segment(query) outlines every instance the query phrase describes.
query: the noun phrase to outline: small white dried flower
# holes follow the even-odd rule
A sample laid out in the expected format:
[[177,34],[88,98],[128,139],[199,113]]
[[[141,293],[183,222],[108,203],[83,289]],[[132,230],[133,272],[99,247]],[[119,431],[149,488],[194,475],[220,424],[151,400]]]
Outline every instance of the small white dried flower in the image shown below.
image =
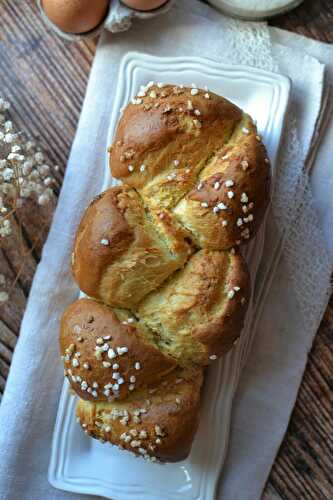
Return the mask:
[[52,190],[48,189],[47,188],[38,198],[38,204],[42,206],[48,205],[50,203],[52,195]]
[[26,160],[23,164],[22,168],[22,172],[24,176],[26,176],[30,174],[32,170],[33,166],[33,164],[32,160]]
[[52,177],[46,177],[43,182],[44,184],[44,185],[48,186],[52,185],[54,181]]
[[37,167],[38,171],[39,172],[41,176],[46,176],[48,175],[50,171],[50,167],[48,165],[44,164],[41,164],[43,165]]
[[8,121],[5,122],[4,125],[5,132],[11,132],[13,130],[13,126],[12,122],[8,120]]
[[12,143],[15,139],[15,135],[11,133],[6,133],[4,136],[4,142],[8,143],[8,144]]
[[44,162],[44,157],[43,153],[39,152],[38,152],[36,153],[35,153],[34,157],[36,161],[38,164],[42,164],[43,160]]
[[11,226],[9,219],[7,219],[1,218],[0,223],[0,235],[1,237],[5,237],[11,235],[12,231]]
[[30,140],[26,142],[25,146],[25,150],[28,152],[32,151],[36,146],[36,144],[32,141]]
[[11,153],[7,156],[7,160],[13,162],[15,164],[22,162],[24,160],[24,156],[16,153]]
[[13,169],[9,168],[5,168],[2,174],[3,178],[5,181],[9,181],[14,177],[14,173]]
[[0,111],[4,111],[8,110],[10,106],[9,102],[5,101],[4,99],[0,97]]

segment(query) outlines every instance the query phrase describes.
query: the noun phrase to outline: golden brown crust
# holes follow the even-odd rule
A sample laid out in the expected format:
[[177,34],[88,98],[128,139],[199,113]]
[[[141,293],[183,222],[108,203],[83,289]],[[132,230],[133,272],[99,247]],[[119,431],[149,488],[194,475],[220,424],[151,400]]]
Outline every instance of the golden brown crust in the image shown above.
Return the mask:
[[[224,277],[225,282],[224,293],[224,302],[215,318],[211,322],[204,325],[198,325],[192,335],[205,346],[207,355],[211,362],[227,353],[237,341],[242,330],[250,296],[250,277],[248,269],[244,259],[236,250],[229,253],[223,252],[228,255],[228,266],[226,275]],[[206,269],[208,264],[204,264],[202,270]],[[222,254],[214,252],[214,256]],[[216,269],[215,265],[210,270]]]
[[124,401],[109,403],[92,403],[82,400],[78,401],[76,414],[79,422],[87,434],[98,439],[117,445],[149,460],[158,460],[164,462],[173,462],[183,460],[188,456],[198,424],[200,404],[200,392],[203,378],[201,370],[180,371],[176,370],[167,376],[162,382],[153,385],[148,389],[142,389]]
[[[223,250],[245,242],[255,234],[262,220],[269,202],[270,186],[270,168],[266,150],[262,143],[252,119],[233,104],[221,97],[205,90],[167,86],[159,89],[156,85],[143,92],[146,96],[133,100],[138,104],[128,104],[120,121],[110,156],[110,164],[113,176],[119,178],[139,191],[146,205],[153,211],[170,209],[176,218],[188,230],[196,247]],[[153,91],[155,98],[149,97]],[[194,121],[201,126],[193,126]],[[143,164],[144,171],[139,170]],[[195,90],[196,95],[190,95]]]
[[[235,125],[241,118],[241,110],[222,97],[209,92],[209,99],[204,98],[205,92],[200,90],[196,95],[191,95],[192,89],[186,87],[182,88],[169,85],[159,88],[154,84],[146,93],[146,97],[136,98],[137,104],[129,104],[125,109],[117,129],[110,157],[110,163],[113,176],[124,180],[129,185],[138,189],[148,182],[152,177],[161,173],[161,169],[166,170],[173,159],[172,155],[181,153],[183,163],[194,165],[193,156],[201,158],[204,152],[203,148],[211,153],[224,143],[226,138],[230,136]],[[152,157],[151,164],[147,162],[147,157],[152,153],[158,154],[158,158]],[[146,168],[144,172],[140,172],[140,167],[144,163]],[[135,168],[131,173],[127,168],[130,164]],[[193,144],[189,144],[189,138],[193,140]],[[168,152],[163,155],[164,147]],[[196,111],[201,112],[197,117]],[[200,149],[199,153],[196,148]]]
[[[74,277],[83,292],[93,297],[100,298],[99,287],[104,269],[108,267],[125,253],[134,240],[134,232],[125,219],[124,214],[118,208],[118,203],[117,196],[125,188],[113,188],[95,197],[86,210],[82,218],[78,228],[75,240],[72,257],[72,269]],[[105,238],[105,244],[101,243]]]
[[146,384],[150,384],[175,368],[176,364],[171,358],[165,355],[157,348],[149,334],[136,320],[125,311],[114,312],[111,308],[92,299],[80,299],[67,307],[62,318],[60,332],[60,348],[64,363],[65,374],[76,393],[83,399],[94,401],[110,401],[115,397],[124,398],[134,390]]
[[84,215],[76,237],[73,256],[73,274],[81,289],[102,302],[91,299],[80,299],[66,310],[61,325],[60,343],[67,377],[80,399],[77,408],[78,420],[89,435],[113,443],[148,459],[166,461],[182,460],[188,455],[198,422],[202,368],[229,351],[241,333],[250,295],[250,277],[245,261],[235,246],[245,243],[255,234],[262,220],[269,201],[270,171],[266,152],[252,119],[229,101],[206,90],[148,84],[125,110],[117,129],[114,143],[110,150],[110,164],[113,176],[123,180],[126,185],[110,189],[95,199]]
[[159,220],[159,231],[164,233],[163,240],[158,232],[158,225],[153,223],[148,217],[137,193],[125,186],[110,188],[94,199],[86,211],[79,226],[74,245],[72,264],[73,275],[81,290],[90,296],[101,300],[107,304],[117,307],[130,308],[139,302],[144,296],[157,287],[171,274],[177,269],[181,267],[187,259],[190,247],[184,238],[185,233],[167,218]]
[[194,189],[188,193],[174,209],[174,213],[178,219],[190,232],[195,243],[200,247],[218,250],[230,248],[235,245],[246,242],[255,235],[267,208],[270,194],[270,169],[266,150],[257,134],[255,126],[249,118],[245,117],[235,131],[230,141],[212,160],[203,170],[200,174],[199,181]]
[[141,302],[137,311],[138,316],[142,322],[155,332],[159,339],[159,347],[165,352],[176,359],[178,364],[182,366],[205,365],[228,351],[238,337],[242,328],[247,308],[250,290],[250,282],[247,267],[242,256],[236,252],[224,252],[201,250],[192,256],[185,267],[174,275],[158,290],[154,292]]
[[[227,100],[209,92],[209,99],[204,97],[206,92],[196,89],[167,86],[160,88],[153,86],[146,93],[146,97],[133,100],[141,104],[129,104],[126,108],[117,129],[110,156],[110,164],[113,176],[121,179],[127,184],[137,189],[151,210],[170,209],[195,185],[199,172],[212,155],[221,148],[230,137],[234,128],[241,118],[241,111]],[[152,92],[156,97],[151,98]],[[197,95],[191,95],[195,91]]]

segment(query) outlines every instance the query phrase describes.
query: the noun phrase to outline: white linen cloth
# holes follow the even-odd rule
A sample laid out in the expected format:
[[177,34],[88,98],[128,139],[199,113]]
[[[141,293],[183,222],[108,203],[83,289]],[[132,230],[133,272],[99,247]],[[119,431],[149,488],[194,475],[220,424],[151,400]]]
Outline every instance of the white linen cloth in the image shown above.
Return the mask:
[[[184,0],[163,17],[151,20],[150,24],[138,22],[129,32],[117,35],[104,34],[96,54],[78,127],[66,171],[66,175],[51,229],[35,276],[0,411],[0,500],[76,499],[75,495],[55,490],[46,482],[52,434],[62,380],[62,368],[58,353],[58,331],[59,319],[65,307],[77,297],[78,290],[70,275],[69,266],[73,236],[83,210],[94,195],[100,191],[105,163],[106,137],[117,79],[120,57],[129,50],[139,50],[160,55],[199,55],[222,60],[221,54],[231,61],[287,70],[294,82],[292,113],[301,125],[296,129],[291,119],[287,124],[290,134],[298,134],[292,141],[284,140],[292,151],[282,152],[280,181],[295,175],[295,165],[303,162],[309,150],[321,104],[323,84],[323,64],[301,51],[311,46],[302,41],[301,50],[282,48],[284,33],[274,34],[274,45],[270,41],[269,33],[265,24],[248,24],[229,20],[207,7],[191,0]],[[288,234],[289,248],[285,259],[281,259],[265,304],[252,351],[244,370],[235,399],[228,456],[221,477],[219,498],[226,500],[254,500],[259,498],[287,426],[304,369],[309,349],[327,302],[330,266],[320,234],[315,231],[316,243],[315,251],[322,261],[309,272],[310,283],[303,282],[298,268],[290,273],[290,265],[295,265],[295,248],[302,252],[301,260],[304,266],[313,254],[312,240],[301,248],[296,246],[300,235],[294,231]],[[314,176],[327,175],[327,182],[313,181],[323,222],[326,223],[324,202],[333,176],[328,170],[330,146],[326,141],[320,152],[321,166],[314,165]],[[299,293],[286,293],[286,289],[295,291],[295,280],[290,280],[290,274],[305,288],[307,300],[316,302],[307,315],[306,304],[299,303]],[[277,206],[284,206],[284,197],[276,193]],[[305,184],[302,194],[310,196]],[[333,257],[333,243],[330,239],[330,250]],[[317,277],[315,284],[311,281],[315,273]],[[315,45],[319,58],[322,52]],[[333,49],[324,48],[328,55]],[[287,55],[288,67],[283,66]],[[286,219],[279,222],[287,227]]]

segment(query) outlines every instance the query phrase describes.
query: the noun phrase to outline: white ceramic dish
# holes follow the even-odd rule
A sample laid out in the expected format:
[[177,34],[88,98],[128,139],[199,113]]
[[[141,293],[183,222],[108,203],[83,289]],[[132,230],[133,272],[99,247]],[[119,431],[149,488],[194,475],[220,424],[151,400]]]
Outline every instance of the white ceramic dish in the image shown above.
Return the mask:
[[[109,445],[105,445],[86,436],[75,422],[75,397],[69,393],[67,381],[63,386],[54,433],[49,471],[49,481],[54,487],[73,492],[98,495],[115,500],[144,500],[203,499],[208,500],[213,498],[227,449],[232,402],[241,370],[250,348],[252,339],[255,334],[255,324],[253,319],[258,317],[258,303],[255,299],[250,306],[241,340],[223,361],[219,361],[208,370],[204,387],[200,425],[189,458],[181,463],[164,465],[154,464],[138,459]],[[111,143],[121,108],[134,96],[140,85],[152,80],[186,85],[194,82],[200,87],[207,85],[209,89],[228,98],[245,110],[257,121],[259,131],[267,147],[274,171],[290,88],[289,80],[284,76],[243,66],[228,66],[198,57],[170,58],[160,58],[138,53],[127,53],[120,66],[117,92],[110,124],[108,143]],[[246,257],[249,263],[253,283],[260,263],[264,239],[264,223],[260,232],[246,249]],[[106,162],[104,189],[113,183]],[[255,298],[260,296],[268,280],[262,279]]]

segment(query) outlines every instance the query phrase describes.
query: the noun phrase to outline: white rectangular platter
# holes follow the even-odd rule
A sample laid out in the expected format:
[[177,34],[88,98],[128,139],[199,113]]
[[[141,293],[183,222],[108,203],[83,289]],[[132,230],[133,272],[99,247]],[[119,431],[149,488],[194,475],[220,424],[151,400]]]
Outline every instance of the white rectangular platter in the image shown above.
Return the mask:
[[[73,492],[97,495],[116,500],[171,500],[175,499],[190,500],[200,499],[208,500],[213,499],[227,450],[232,403],[242,367],[245,361],[255,334],[256,320],[260,313],[257,299],[268,286],[267,272],[265,277],[255,289],[255,295],[250,305],[244,329],[237,345],[228,355],[207,370],[203,394],[200,424],[191,453],[187,460],[174,464],[160,465],[138,459],[109,445],[105,445],[86,436],[75,422],[75,397],[69,393],[67,381],[63,386],[54,433],[49,471],[49,481],[54,487]],[[111,144],[121,108],[133,98],[140,86],[150,81],[189,85],[194,82],[198,87],[208,86],[210,90],[226,97],[238,105],[254,118],[268,150],[274,172],[290,89],[289,80],[284,76],[244,66],[232,66],[197,57],[163,58],[131,52],[122,59],[107,144]],[[245,255],[250,267],[252,283],[254,283],[261,257],[264,239],[264,223],[257,236],[246,249]],[[106,160],[104,189],[113,184]]]

